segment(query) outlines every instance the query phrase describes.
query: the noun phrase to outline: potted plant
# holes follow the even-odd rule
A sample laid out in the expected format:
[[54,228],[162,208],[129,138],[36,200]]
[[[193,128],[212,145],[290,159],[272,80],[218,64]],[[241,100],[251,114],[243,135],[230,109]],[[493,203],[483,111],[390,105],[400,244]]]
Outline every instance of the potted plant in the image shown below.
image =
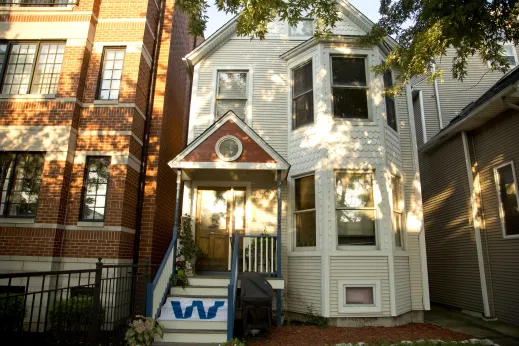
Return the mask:
[[176,264],[175,274],[171,275],[170,282],[172,286],[180,286],[184,289],[188,286],[189,282],[188,280],[188,276],[185,271],[185,267],[186,263],[185,261],[178,260],[177,259]]
[[163,337],[164,333],[164,329],[162,325],[161,325],[153,319],[137,315],[132,323],[130,323],[129,327],[125,334],[125,339],[129,346],[151,346],[153,343],[156,336]]
[[195,269],[196,259],[205,256],[205,255],[201,248],[196,244],[192,231],[192,219],[187,213],[182,219],[181,229],[178,236],[178,239],[180,243],[179,251],[177,257],[183,256],[184,260],[188,261],[191,265],[191,268],[194,273]]

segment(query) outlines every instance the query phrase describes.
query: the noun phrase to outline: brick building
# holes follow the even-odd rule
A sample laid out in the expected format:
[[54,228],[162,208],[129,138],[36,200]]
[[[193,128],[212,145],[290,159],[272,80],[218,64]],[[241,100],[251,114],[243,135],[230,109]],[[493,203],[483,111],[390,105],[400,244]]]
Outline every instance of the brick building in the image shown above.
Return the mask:
[[99,256],[107,263],[123,263],[150,256],[153,262],[160,262],[171,238],[176,174],[165,164],[178,153],[186,141],[190,80],[181,58],[194,48],[197,40],[187,33],[188,18],[175,8],[173,0],[13,0],[11,6],[0,5],[0,271],[28,271],[84,268],[94,264]]

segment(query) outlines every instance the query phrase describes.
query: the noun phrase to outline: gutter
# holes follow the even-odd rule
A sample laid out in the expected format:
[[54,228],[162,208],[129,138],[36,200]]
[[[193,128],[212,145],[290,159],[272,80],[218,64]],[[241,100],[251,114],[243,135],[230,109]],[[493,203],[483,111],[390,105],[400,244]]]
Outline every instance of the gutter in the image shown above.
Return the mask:
[[156,38],[152,62],[152,74],[151,74],[148,88],[149,92],[144,129],[143,146],[141,157],[141,168],[139,176],[138,189],[136,217],[136,226],[133,251],[133,264],[139,264],[139,253],[143,206],[148,153],[149,143],[149,137],[154,99],[154,94],[156,82],[157,68],[158,64],[157,63],[160,51],[160,46],[162,37],[161,33],[164,23],[165,0],[162,0],[161,2],[159,23],[157,27]]
[[[461,131],[460,127],[461,127],[468,121],[478,116],[478,114],[484,110],[488,107],[490,103],[495,102],[496,99],[501,99],[511,93],[516,91],[519,84],[514,83],[505,88],[500,92],[493,97],[488,100],[475,109],[468,115],[459,121],[453,124],[446,127],[445,130],[439,133],[429,141],[421,146],[419,149],[422,153],[435,147],[451,137]],[[506,102],[504,103],[507,107],[510,104]]]

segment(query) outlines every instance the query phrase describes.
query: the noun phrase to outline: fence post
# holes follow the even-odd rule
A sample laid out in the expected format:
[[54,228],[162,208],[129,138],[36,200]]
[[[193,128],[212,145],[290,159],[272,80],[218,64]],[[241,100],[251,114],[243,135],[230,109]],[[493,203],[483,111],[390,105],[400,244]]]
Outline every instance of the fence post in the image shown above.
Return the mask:
[[101,301],[101,286],[102,272],[103,264],[100,256],[96,265],[94,289],[93,306],[91,320],[90,334],[89,338],[92,346],[98,346],[99,344],[100,322],[99,315],[100,317]]

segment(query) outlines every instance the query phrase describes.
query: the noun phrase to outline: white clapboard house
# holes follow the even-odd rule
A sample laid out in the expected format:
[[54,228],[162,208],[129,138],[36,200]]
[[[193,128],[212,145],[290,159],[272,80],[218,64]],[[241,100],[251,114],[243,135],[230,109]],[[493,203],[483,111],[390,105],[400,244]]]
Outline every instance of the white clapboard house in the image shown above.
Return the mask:
[[172,271],[176,244],[172,243],[159,274],[149,290],[149,316],[158,317],[167,330],[162,342],[220,342],[233,335],[230,320],[241,313],[235,303],[240,273],[250,271],[265,273],[277,293],[273,309],[279,323],[282,317],[301,318],[310,311],[329,318],[332,325],[345,326],[380,325],[390,326],[423,320],[423,311],[429,309],[427,272],[418,166],[410,89],[406,85],[402,94],[394,99],[383,95],[383,88],[393,82],[395,72],[378,77],[370,70],[397,44],[391,38],[371,47],[359,47],[355,40],[369,30],[374,23],[346,1],[337,1],[341,20],[327,39],[317,40],[313,37],[314,21],[308,18],[294,28],[281,21],[270,23],[265,41],[236,35],[236,17],[184,58],[193,78],[187,147],[168,164],[178,172],[178,184],[184,184],[177,219],[186,214],[191,215],[196,242],[208,255],[196,263],[197,276],[186,289],[166,286]]

